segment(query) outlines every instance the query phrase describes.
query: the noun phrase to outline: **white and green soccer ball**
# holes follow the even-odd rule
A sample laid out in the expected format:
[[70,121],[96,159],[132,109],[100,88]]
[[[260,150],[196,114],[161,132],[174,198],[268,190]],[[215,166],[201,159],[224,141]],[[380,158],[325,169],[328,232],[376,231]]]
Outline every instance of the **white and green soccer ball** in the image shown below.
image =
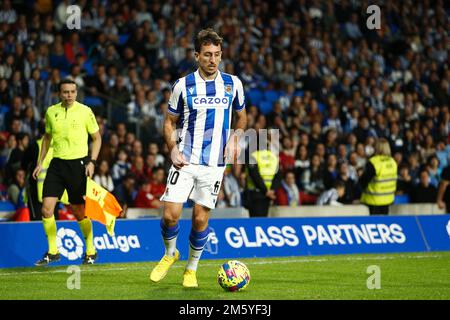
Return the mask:
[[229,291],[240,291],[245,289],[249,285],[250,281],[250,274],[249,270],[245,264],[239,261],[235,260],[231,260],[221,265],[218,271],[217,279],[219,284],[224,290]]

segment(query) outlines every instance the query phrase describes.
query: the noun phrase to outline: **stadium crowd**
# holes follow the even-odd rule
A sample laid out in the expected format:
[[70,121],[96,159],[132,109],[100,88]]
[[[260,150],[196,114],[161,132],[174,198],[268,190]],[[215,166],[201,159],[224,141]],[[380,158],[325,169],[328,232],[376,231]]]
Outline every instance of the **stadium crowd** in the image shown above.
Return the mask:
[[[41,133],[46,107],[59,102],[57,82],[67,77],[78,83],[78,100],[92,107],[97,117],[103,140],[95,179],[129,207],[161,208],[159,197],[164,192],[166,175],[170,162],[162,136],[162,128],[173,81],[196,69],[192,39],[199,28],[212,27],[224,38],[221,71],[238,75],[244,84],[249,128],[259,129],[268,128],[279,129],[281,133],[280,169],[284,175],[274,203],[280,205],[314,204],[324,191],[339,187],[339,202],[357,203],[361,192],[358,182],[368,158],[373,154],[375,138],[388,138],[399,169],[397,193],[411,202],[434,202],[441,172],[450,162],[450,127],[449,12],[443,1],[385,1],[380,4],[382,14],[381,29],[369,30],[366,26],[368,1],[329,1],[311,0],[257,1],[185,0],[119,1],[97,0],[76,2],[81,8],[81,30],[69,30],[66,26],[68,1],[17,1],[3,0],[0,10],[0,157],[2,198],[20,206],[20,192],[25,186],[24,156],[28,147]],[[241,207],[245,189],[246,173],[244,165],[231,165],[226,172],[217,207]]]

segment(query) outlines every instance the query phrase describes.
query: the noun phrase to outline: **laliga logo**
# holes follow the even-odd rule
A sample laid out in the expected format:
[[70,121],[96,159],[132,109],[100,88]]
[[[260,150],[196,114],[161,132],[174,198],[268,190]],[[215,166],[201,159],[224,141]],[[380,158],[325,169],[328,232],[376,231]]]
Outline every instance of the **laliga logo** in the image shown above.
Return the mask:
[[447,232],[450,238],[450,220],[449,220],[447,225],[446,228]]
[[61,255],[65,257],[69,260],[75,260],[82,257],[84,244],[80,237],[78,236],[74,230],[66,228],[60,228],[57,232],[57,246],[59,251]]

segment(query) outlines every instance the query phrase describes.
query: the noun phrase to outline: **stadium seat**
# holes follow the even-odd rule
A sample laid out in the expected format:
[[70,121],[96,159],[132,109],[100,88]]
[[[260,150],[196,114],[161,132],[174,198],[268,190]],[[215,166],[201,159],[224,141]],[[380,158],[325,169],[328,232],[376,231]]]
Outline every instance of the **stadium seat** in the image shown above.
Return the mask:
[[247,92],[247,96],[250,101],[251,104],[254,105],[259,105],[260,103],[263,98],[263,94],[260,90],[256,89],[252,89]]
[[86,96],[84,97],[84,101],[83,103],[91,107],[103,106],[103,102],[100,98],[91,96]]
[[278,92],[275,90],[269,90],[264,92],[264,100],[268,101],[273,103],[274,102],[278,100],[280,96],[279,92]]
[[94,70],[93,65],[91,60],[86,60],[84,64],[83,63],[83,67],[86,71],[87,75],[91,76],[94,75]]
[[0,211],[14,211],[16,210],[14,204],[12,202],[8,201],[0,201]]
[[119,45],[123,45],[128,41],[129,35],[127,34],[121,34],[123,35],[119,35]]
[[318,108],[321,113],[324,113],[326,109],[325,105],[322,103],[318,102],[317,105],[318,103]]
[[395,197],[394,204],[406,204],[410,203],[409,195],[405,194],[406,195],[396,195]]
[[304,95],[304,91],[298,90],[294,92],[294,96],[296,96],[303,97]]
[[10,109],[10,107],[8,105],[4,104],[5,105],[1,105],[0,108],[0,114],[6,114]]
[[40,71],[40,76],[41,80],[47,80],[49,76],[49,73],[47,71],[43,70]]
[[259,110],[265,115],[269,114],[273,109],[273,103],[269,101],[261,101],[259,105]]

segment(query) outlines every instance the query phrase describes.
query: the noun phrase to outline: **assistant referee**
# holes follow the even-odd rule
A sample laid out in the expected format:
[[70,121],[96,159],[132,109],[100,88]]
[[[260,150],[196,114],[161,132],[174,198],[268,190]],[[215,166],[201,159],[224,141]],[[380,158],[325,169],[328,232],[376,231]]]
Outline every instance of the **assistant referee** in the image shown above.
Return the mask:
[[[43,188],[42,219],[48,242],[48,251],[44,254],[43,258],[35,263],[36,266],[43,266],[61,259],[57,248],[56,235],[57,229],[53,212],[58,201],[66,188],[73,211],[79,224],[86,243],[86,252],[83,258],[83,264],[93,264],[98,257],[93,242],[92,221],[85,216],[84,199],[86,192],[87,176],[92,177],[101,145],[101,137],[96,119],[91,109],[87,106],[76,101],[77,93],[77,86],[74,81],[65,79],[59,83],[59,91],[61,102],[48,108],[45,115],[45,134],[42,141],[42,150],[36,166],[33,172],[33,178],[37,179],[39,173],[42,169],[42,163],[51,144],[53,148],[53,158],[48,169]],[[88,134],[92,139],[91,156],[88,155]]]

